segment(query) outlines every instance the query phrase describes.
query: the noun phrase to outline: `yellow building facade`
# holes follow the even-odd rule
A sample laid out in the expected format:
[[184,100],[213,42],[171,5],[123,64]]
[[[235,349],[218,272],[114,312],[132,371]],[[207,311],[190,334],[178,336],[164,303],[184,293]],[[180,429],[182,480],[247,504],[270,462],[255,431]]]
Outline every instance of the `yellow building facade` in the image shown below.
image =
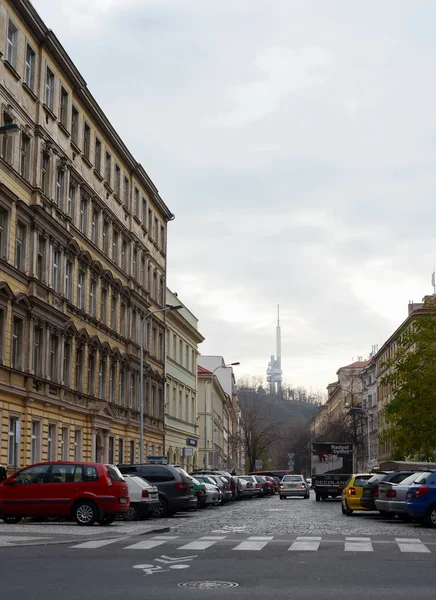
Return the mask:
[[[150,454],[164,454],[165,311],[150,316],[150,312],[165,308],[167,222],[174,218],[142,166],[134,159],[91,94],[89,88],[54,34],[48,30],[28,0],[1,1],[0,6],[0,97],[1,125],[19,124],[19,135],[0,135],[0,463],[10,470],[41,460],[91,460],[115,463],[138,462]],[[139,457],[140,329],[145,325],[144,429],[144,457]]]

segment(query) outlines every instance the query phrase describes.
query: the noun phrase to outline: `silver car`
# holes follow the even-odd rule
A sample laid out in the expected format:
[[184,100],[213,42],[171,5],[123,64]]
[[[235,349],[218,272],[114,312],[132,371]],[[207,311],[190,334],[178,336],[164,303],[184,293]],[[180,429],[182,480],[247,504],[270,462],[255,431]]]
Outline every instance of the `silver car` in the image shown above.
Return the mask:
[[393,517],[397,514],[400,519],[407,521],[411,519],[406,510],[406,497],[409,487],[415,483],[425,484],[431,472],[426,471],[424,472],[420,471],[409,476],[397,484],[390,482],[379,481],[379,495],[375,502],[375,506],[382,516],[387,517]]
[[256,488],[256,483],[253,476],[248,476],[242,475],[238,477],[237,492],[237,498],[240,499],[247,498],[251,498],[259,492]]
[[306,480],[303,475],[297,474],[299,475],[285,475],[282,479],[279,488],[279,493],[280,499],[284,499],[290,496],[299,496],[305,499],[309,499],[310,495],[310,491]]

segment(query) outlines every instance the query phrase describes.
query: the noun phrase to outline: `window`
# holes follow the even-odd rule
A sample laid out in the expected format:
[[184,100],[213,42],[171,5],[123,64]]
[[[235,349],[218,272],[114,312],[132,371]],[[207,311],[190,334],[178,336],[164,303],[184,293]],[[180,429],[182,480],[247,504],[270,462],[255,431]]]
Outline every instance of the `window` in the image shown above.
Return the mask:
[[88,362],[88,392],[90,395],[94,395],[95,391],[96,366],[96,357],[94,351],[91,351],[89,355]]
[[146,278],[145,280],[146,274],[146,262],[144,258],[142,258],[141,261],[141,266],[140,281],[143,286],[146,287]]
[[83,348],[80,347],[76,349],[75,379],[75,387],[77,391],[83,391],[83,379],[84,357],[84,353]]
[[[2,137],[2,156],[7,163],[12,164],[13,162],[13,144],[14,138],[13,136],[4,134]],[[3,126],[13,125],[13,119],[8,114],[4,113],[3,120]]]
[[185,365],[186,369],[189,369],[189,347],[186,343],[185,348],[185,359],[186,363]]
[[153,278],[152,293],[152,297],[155,299],[157,299],[157,273],[155,270],[153,273]]
[[70,341],[66,341],[64,344],[64,349],[63,372],[63,381],[66,386],[70,388],[70,379],[71,359],[72,347]]
[[103,225],[102,235],[103,237],[103,251],[105,255],[108,255],[109,249],[109,225],[108,221],[104,220]]
[[72,299],[72,294],[73,272],[73,262],[69,259],[66,260],[65,269],[65,295],[67,299],[71,301]]
[[147,212],[147,202],[145,198],[143,196],[142,201],[142,221],[144,226],[146,226]]
[[66,128],[67,128],[68,118],[68,109],[69,97],[68,93],[65,88],[61,85],[60,102],[60,121],[62,125]]
[[96,317],[96,313],[97,291],[97,281],[93,278],[91,279],[90,288],[90,314],[92,317]]
[[157,357],[157,347],[156,349],[157,341],[157,330],[154,326],[152,329],[152,338],[151,351],[153,356],[156,357]]
[[99,398],[104,399],[106,395],[106,361],[105,357],[100,359],[99,368]]
[[111,156],[109,152],[106,152],[105,157],[105,179],[107,184],[110,185],[111,183],[111,171],[112,161]]
[[101,290],[100,307],[100,319],[103,324],[107,324],[107,307],[108,291],[107,287],[102,286]]
[[140,200],[139,191],[135,186],[134,195],[134,215],[139,218],[139,210]]
[[114,464],[115,460],[114,449],[114,438],[113,436],[109,436],[108,443],[108,460],[109,464]]
[[149,207],[148,214],[148,232],[149,236],[152,236],[152,226],[153,220],[152,211]]
[[37,265],[37,276],[40,281],[45,281],[45,265],[46,245],[46,241],[43,235],[39,233],[38,238],[38,242]]
[[119,197],[121,193],[121,171],[120,167],[117,163],[115,166],[115,192]]
[[127,242],[124,238],[122,241],[121,250],[121,267],[123,271],[127,271]]
[[20,165],[20,174],[24,179],[29,180],[30,176],[30,138],[23,131],[21,134]]
[[110,381],[109,396],[109,400],[113,403],[115,399],[115,395],[116,373],[116,363],[112,361],[110,369]]
[[157,386],[153,385],[151,387],[151,415],[154,416],[156,415],[156,387]]
[[58,382],[58,337],[54,334],[50,334],[50,343],[49,347],[50,359],[50,377],[53,382]]
[[196,373],[195,356],[195,351],[193,350],[191,350],[191,371],[192,373]]
[[8,26],[7,37],[7,60],[11,66],[15,68],[16,64],[17,53],[18,37],[18,31],[14,24],[9,20]]
[[[16,231],[15,259],[15,267],[21,271],[25,272],[25,257],[26,235],[26,226],[18,220]],[[1,237],[1,231],[0,233],[0,239]],[[0,246],[1,244],[1,238],[0,240]]]
[[81,200],[80,213],[80,231],[86,235],[87,229],[87,208],[88,204],[86,198],[82,196]]
[[72,140],[76,145],[77,147],[78,143],[79,121],[79,113],[75,106],[72,107],[71,128],[71,136]]
[[64,462],[69,460],[69,428],[66,426],[62,426],[61,431],[61,458]]
[[93,243],[97,245],[98,243],[98,230],[99,210],[96,208],[93,209],[92,218],[92,225],[91,238]]
[[5,346],[4,342],[5,328],[5,310],[2,308],[0,308],[0,364],[2,364],[4,360],[4,348]]
[[94,165],[95,169],[99,172],[101,171],[101,142],[96,136],[95,141],[95,156]]
[[86,306],[85,295],[86,279],[86,275],[85,271],[81,270],[79,271],[78,282],[78,300],[77,302],[79,309],[85,310]]
[[118,264],[118,254],[117,256],[118,250],[118,244],[119,236],[118,232],[114,227],[112,238],[112,260],[116,263]]
[[131,372],[130,376],[129,397],[129,407],[133,409],[134,402],[136,383],[136,374],[135,372]]
[[60,168],[58,168],[56,174],[56,180],[55,201],[56,205],[60,208],[62,208],[63,195],[64,189],[64,185],[65,177],[64,170]]
[[179,340],[179,361],[178,361],[180,365],[183,365],[183,344],[182,340]]
[[79,429],[75,429],[74,436],[74,460],[79,462],[82,458],[82,431]]
[[50,188],[50,155],[44,151],[42,155],[41,166],[41,188],[43,192],[46,196],[49,196]]
[[119,438],[118,451],[119,449],[118,458],[118,462],[119,464],[123,464],[124,462],[124,440],[121,438]]
[[67,214],[71,217],[75,216],[74,215],[75,209],[76,189],[76,185],[72,182],[70,182],[68,193],[67,204]]
[[53,288],[56,292],[60,292],[60,276],[61,254],[60,250],[54,248],[53,252],[52,269],[52,284]]
[[12,368],[17,369],[23,369],[23,355],[24,351],[23,338],[23,319],[14,316],[13,320],[12,341],[12,349],[11,364]]
[[31,463],[38,463],[41,459],[41,423],[38,421],[31,421]]
[[57,460],[57,428],[55,424],[49,424],[48,427],[47,450],[47,460],[50,461]]
[[138,252],[135,248],[132,253],[132,275],[135,280],[137,279],[137,268]]
[[8,231],[8,212],[0,207],[0,257],[7,257],[8,243],[7,237]]
[[111,329],[116,330],[117,328],[117,297],[114,295],[112,295],[111,304]]
[[21,423],[18,417],[11,416],[13,417],[9,417],[8,446],[8,465],[15,468],[18,468],[19,438],[19,432]]
[[35,375],[39,376],[43,376],[42,367],[43,345],[43,330],[41,326],[34,325],[34,329],[33,350],[33,368]]
[[159,229],[158,220],[155,216],[154,221],[153,239],[157,244],[159,240],[158,241]]
[[165,250],[165,228],[162,224],[160,229],[161,231],[161,233],[160,246],[162,250]]
[[129,181],[127,177],[124,177],[124,202],[127,207],[129,203]]
[[173,354],[172,358],[175,360],[177,360],[177,339],[176,334],[173,334]]
[[35,69],[35,53],[31,46],[28,43],[26,47],[25,71],[25,83],[32,91],[34,87]]
[[119,403],[121,406],[125,406],[125,377],[126,373],[125,371],[125,367],[121,366],[120,368],[119,381]]
[[126,337],[127,333],[126,332],[126,307],[125,303],[122,303],[121,306],[120,326],[120,332],[122,336]]
[[54,75],[48,66],[46,72],[45,95],[45,103],[47,107],[51,110],[53,110],[54,88]]
[[21,485],[22,484],[33,484],[44,483],[48,481],[48,472],[50,465],[44,464],[30,467],[20,472],[17,476],[17,483]]
[[90,126],[86,123],[84,123],[84,132],[83,149],[84,155],[89,161],[90,155],[91,132]]
[[134,440],[130,440],[130,464],[134,464],[135,462],[135,442]]

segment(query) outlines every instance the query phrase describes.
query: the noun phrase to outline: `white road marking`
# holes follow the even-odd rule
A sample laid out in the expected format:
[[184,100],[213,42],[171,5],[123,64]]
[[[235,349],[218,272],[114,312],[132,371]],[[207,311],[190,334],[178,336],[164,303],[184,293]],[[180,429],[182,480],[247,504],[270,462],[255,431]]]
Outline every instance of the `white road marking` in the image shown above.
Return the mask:
[[143,540],[134,544],[124,547],[124,549],[135,550],[146,550],[151,549],[157,547],[166,543],[166,541],[164,540]]
[[200,540],[194,541],[186,544],[177,548],[179,550],[204,550],[214,545],[218,540],[213,541],[211,540]]
[[247,541],[242,542],[232,550],[239,550],[258,551],[268,544],[268,542],[272,540],[274,536],[250,536]]
[[293,543],[289,548],[290,551],[317,551],[319,547],[322,536],[299,536]]
[[346,537],[345,546],[345,551],[362,552],[373,552],[373,546],[371,542],[370,538],[358,537]]
[[410,553],[430,553],[430,551],[424,543],[422,543],[420,539],[414,538],[395,538],[401,552]]
[[97,540],[94,540],[71,546],[71,548],[88,549],[94,549],[106,546],[116,542],[119,541],[119,538],[115,539]]

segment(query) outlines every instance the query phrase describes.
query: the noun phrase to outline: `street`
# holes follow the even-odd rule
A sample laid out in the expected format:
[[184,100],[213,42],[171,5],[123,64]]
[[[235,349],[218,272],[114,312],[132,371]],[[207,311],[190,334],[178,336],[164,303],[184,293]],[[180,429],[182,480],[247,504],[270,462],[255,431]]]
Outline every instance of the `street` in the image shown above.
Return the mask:
[[366,598],[373,592],[378,595],[383,591],[384,598],[402,597],[411,582],[422,598],[434,598],[432,571],[436,565],[436,531],[417,525],[383,520],[373,514],[355,514],[350,518],[342,515],[338,501],[319,503],[299,499],[282,501],[276,497],[247,501],[181,515],[168,519],[136,524],[116,523],[108,528],[94,527],[84,530],[71,524],[27,524],[15,526],[0,525],[0,554],[2,561],[2,591],[4,596],[20,600],[35,598],[73,600],[79,596],[110,599],[122,595],[125,600],[144,598],[191,598],[202,590],[214,597],[263,598],[267,595],[283,598]]

